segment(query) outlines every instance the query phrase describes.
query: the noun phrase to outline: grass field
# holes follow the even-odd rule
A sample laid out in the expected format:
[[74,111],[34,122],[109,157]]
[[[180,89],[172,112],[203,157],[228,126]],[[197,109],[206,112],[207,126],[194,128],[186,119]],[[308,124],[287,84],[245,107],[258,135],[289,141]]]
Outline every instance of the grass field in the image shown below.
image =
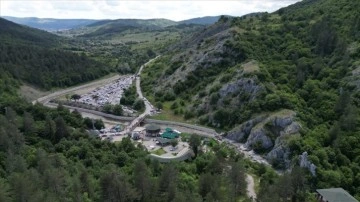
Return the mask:
[[152,152],[151,153],[161,156],[160,155],[166,154],[166,151],[162,148],[160,148]]

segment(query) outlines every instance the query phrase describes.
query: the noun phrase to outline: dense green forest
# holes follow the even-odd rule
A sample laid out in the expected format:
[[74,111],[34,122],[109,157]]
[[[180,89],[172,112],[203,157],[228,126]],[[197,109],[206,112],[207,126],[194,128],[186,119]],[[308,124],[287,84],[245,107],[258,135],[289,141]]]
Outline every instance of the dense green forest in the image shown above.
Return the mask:
[[[23,80],[42,87],[63,86],[58,83],[50,83],[59,81],[52,73],[57,71],[52,67],[45,64],[56,65],[63,61],[69,66],[76,65],[78,57],[82,63],[89,60],[83,56],[77,56],[68,52],[55,51],[50,47],[38,47],[39,43],[48,43],[42,41],[29,45],[32,34],[26,36],[26,29],[20,26],[23,32],[19,38],[13,36],[2,44],[2,72],[0,76],[0,201],[154,201],[201,201],[205,198],[209,201],[235,201],[239,199],[247,200],[245,196],[246,185],[245,180],[245,163],[239,155],[225,146],[213,142],[208,146],[219,152],[201,153],[200,148],[201,141],[199,136],[192,135],[189,140],[196,154],[194,161],[169,164],[161,164],[148,158],[148,152],[140,145],[135,145],[128,137],[117,144],[106,141],[102,141],[97,137],[91,135],[87,130],[92,127],[87,118],[83,119],[77,111],[71,112],[60,105],[57,109],[50,109],[39,104],[32,105],[18,96],[17,92]],[[47,76],[48,86],[38,83],[42,75]],[[95,126],[101,128],[102,122],[98,119]],[[64,84],[71,85],[82,80]],[[3,33],[12,33],[10,29]],[[129,91],[128,97],[134,94]],[[35,30],[30,30],[35,32],[42,33]],[[76,73],[81,75],[78,69]],[[63,69],[62,74],[66,74]]]
[[[273,170],[262,165],[254,164],[246,160],[234,150],[229,148],[224,144],[219,144],[214,140],[206,141],[205,146],[209,152],[203,152],[204,143],[198,135],[189,135],[185,137],[191,146],[194,153],[193,159],[183,162],[164,164],[149,159],[147,151],[140,145],[135,144],[128,138],[117,144],[106,141],[102,141],[89,133],[88,129],[93,127],[88,118],[83,119],[77,111],[72,112],[60,105],[57,109],[50,109],[39,104],[32,105],[21,98],[17,95],[18,88],[26,77],[22,78],[12,74],[11,69],[4,69],[0,77],[0,201],[150,201],[172,201],[176,202],[191,201],[249,201],[245,194],[246,190],[245,173],[250,172],[260,177],[263,189],[260,193],[259,199],[266,202],[270,195],[266,190],[271,189],[277,190],[287,182],[278,177]],[[314,199],[309,193],[310,188],[303,183],[296,187],[295,174],[285,175],[290,179],[289,192],[281,192],[277,195],[272,196],[284,200],[289,197],[293,197],[296,201],[310,200]],[[21,64],[28,59],[16,56],[27,55],[22,51],[30,51],[24,44],[24,49],[7,52],[8,57],[16,59]],[[125,101],[130,105],[133,101],[134,88],[127,90]],[[54,59],[50,48],[46,55],[44,46],[42,58],[46,60]],[[34,74],[41,75],[43,70],[39,68],[34,68]],[[101,129],[102,121],[96,120],[96,127]],[[6,64],[2,65],[7,68]]]
[[[186,120],[225,131],[229,131],[252,118],[286,109],[296,112],[296,121],[302,125],[299,134],[286,138],[286,145],[291,151],[292,171],[279,176],[271,168],[248,161],[234,150],[213,140],[205,140],[190,134],[188,140],[195,154],[190,161],[165,164],[150,160],[147,151],[127,138],[116,144],[93,137],[87,130],[92,127],[90,119],[83,119],[77,111],[71,112],[60,105],[57,109],[49,109],[39,104],[31,105],[17,95],[18,88],[25,82],[47,89],[69,86],[92,80],[112,72],[128,73],[135,72],[138,65],[155,56],[155,52],[147,47],[114,44],[100,39],[82,38],[65,39],[45,32],[11,23],[0,18],[0,201],[210,201],[247,201],[245,175],[250,173],[258,179],[258,201],[315,201],[311,192],[318,188],[342,187],[360,200],[360,150],[359,115],[360,93],[359,89],[360,55],[360,2],[347,0],[306,0],[270,14],[262,13],[237,18],[221,17],[217,23],[206,28],[189,38],[185,37],[176,45],[171,45],[173,38],[160,45],[163,56],[144,69],[141,84],[148,99],[158,106],[168,107],[173,114]],[[312,176],[303,169],[297,167],[299,154],[308,151],[310,161],[317,166],[316,176]],[[126,92],[121,104],[134,106],[138,102],[140,111],[143,105],[135,98],[136,89],[130,88]],[[97,120],[97,127],[101,128],[102,120]],[[203,152],[204,144],[209,152]],[[242,90],[236,89],[236,85],[241,86]],[[169,48],[163,51],[166,44]]]
[[27,82],[44,89],[50,89],[53,87],[64,87],[73,85],[96,79],[109,73],[109,69],[103,64],[90,59],[84,55],[81,55],[67,51],[62,50],[62,43],[66,43],[65,39],[46,32],[18,25],[1,18],[0,21],[1,26],[0,31],[0,39],[1,43],[0,48],[0,67],[1,71],[10,73],[15,78]]
[[106,75],[112,72],[125,73],[134,73],[140,65],[147,61],[149,58],[153,57],[155,53],[148,49],[136,51],[131,50],[126,46],[117,46],[102,42],[85,40],[73,40],[51,34],[47,32],[15,24],[0,17],[0,69],[9,73],[17,79],[47,90],[56,87],[66,87],[96,79]]
[[[317,187],[342,187],[360,199],[360,174],[359,93],[358,77],[360,53],[360,2],[347,0],[306,0],[270,14],[266,13],[236,18],[222,17],[217,24],[209,27],[199,34],[190,39],[186,39],[162,58],[145,69],[143,77],[147,79],[142,83],[147,95],[154,101],[169,104],[185,102],[185,107],[181,107],[180,114],[185,119],[220,129],[229,130],[259,115],[274,113],[282,109],[289,109],[296,112],[296,119],[302,126],[301,134],[287,139],[287,147],[291,149],[291,157],[294,163],[298,162],[298,155],[305,151],[309,153],[310,160],[317,166],[317,175],[311,182]],[[179,114],[179,108],[172,108],[173,114]],[[240,90],[232,90],[235,85],[240,86]],[[164,87],[164,83],[173,87]]]
[[[148,158],[148,153],[141,144],[136,145],[127,137],[117,144],[106,141],[102,141],[86,131],[93,126],[76,111],[72,112],[60,105],[57,109],[50,109],[39,104],[33,105],[24,101],[15,94],[17,82],[9,76],[2,76],[0,89],[0,201],[109,201],[113,202],[130,201],[171,201],[175,202],[194,201],[251,201],[245,197],[246,188],[245,173],[250,171],[261,178],[261,188],[259,200],[264,202],[270,199],[285,200],[290,197],[297,201],[313,201],[313,197],[309,192],[310,188],[301,169],[296,169],[291,173],[279,178],[275,172],[265,166],[250,163],[234,150],[213,140],[209,140],[206,147],[214,152],[203,152],[203,144],[200,136],[192,135],[185,137],[194,151],[195,156],[192,160],[185,162],[178,162],[163,164]],[[277,195],[268,191],[276,191]]]
[[[23,101],[14,94],[10,94],[7,98],[4,93],[1,93],[0,134],[0,201],[190,201],[202,201],[204,197],[209,201],[234,201],[240,197],[244,199],[246,185],[244,176],[245,172],[243,161],[239,155],[223,146],[215,144],[211,147],[224,152],[218,154],[198,152],[198,156],[195,161],[170,164],[161,164],[148,158],[147,153],[142,146],[133,144],[130,139],[126,138],[118,144],[111,143],[89,135],[85,121],[78,112],[72,112],[62,107],[52,110],[38,104],[33,106]],[[198,136],[194,136],[193,147],[199,147],[200,141]],[[8,78],[1,78],[1,82],[9,82]]]

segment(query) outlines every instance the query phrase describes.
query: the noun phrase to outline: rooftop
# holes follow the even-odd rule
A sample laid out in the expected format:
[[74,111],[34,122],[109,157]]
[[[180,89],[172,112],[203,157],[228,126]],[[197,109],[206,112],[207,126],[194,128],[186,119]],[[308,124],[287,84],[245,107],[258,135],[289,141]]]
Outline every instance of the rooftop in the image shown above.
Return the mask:
[[147,132],[148,131],[153,131],[160,130],[160,126],[152,124],[148,125],[146,127]]
[[165,144],[170,142],[170,140],[165,138],[158,137],[156,140],[161,144]]
[[161,136],[162,138],[173,139],[177,138],[178,136],[178,134],[171,132],[166,132],[168,131],[164,132]]
[[323,198],[329,202],[360,202],[357,200],[348,193],[348,192],[341,188],[330,188],[328,189],[318,189],[316,190]]

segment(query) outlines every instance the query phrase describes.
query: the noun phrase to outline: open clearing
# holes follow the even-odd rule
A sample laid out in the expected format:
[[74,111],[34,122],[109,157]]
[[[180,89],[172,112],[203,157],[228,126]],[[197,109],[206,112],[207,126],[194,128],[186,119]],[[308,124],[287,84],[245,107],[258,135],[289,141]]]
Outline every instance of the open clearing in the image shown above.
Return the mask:
[[20,87],[19,94],[28,101],[32,101],[44,96],[50,93],[51,92],[45,91],[41,91],[41,90],[26,84],[25,84]]

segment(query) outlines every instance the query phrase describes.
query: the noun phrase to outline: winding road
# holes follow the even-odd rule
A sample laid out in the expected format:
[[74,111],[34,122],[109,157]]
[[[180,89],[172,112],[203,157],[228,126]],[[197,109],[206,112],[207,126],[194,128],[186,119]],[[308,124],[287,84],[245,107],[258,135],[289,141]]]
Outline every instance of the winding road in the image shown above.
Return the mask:
[[[91,114],[98,116],[109,119],[130,122],[126,127],[122,134],[125,134],[131,131],[139,122],[143,121],[146,123],[154,123],[166,127],[172,127],[181,131],[188,133],[193,133],[210,138],[214,138],[219,135],[215,130],[208,128],[200,126],[185,123],[170,121],[165,121],[146,118],[150,114],[153,107],[147,99],[143,97],[140,84],[140,74],[145,66],[160,56],[158,56],[150,60],[146,63],[140,67],[136,77],[136,89],[140,99],[144,100],[146,108],[144,112],[139,116],[135,118],[133,117],[129,117],[117,116],[97,111],[75,107],[64,105],[64,107],[86,113]],[[60,90],[45,96],[37,99],[32,102],[34,104],[37,102],[44,104],[44,105],[52,108],[57,107],[57,103],[50,103],[49,101],[58,97],[64,96],[78,91],[90,91],[97,88],[113,82],[121,77],[120,75],[116,75],[111,77],[105,78],[89,83],[83,85]],[[237,143],[227,139],[221,140],[221,141],[236,149],[240,153],[244,154],[244,156],[254,162],[270,165],[266,160],[252,151],[248,151],[241,143]],[[116,141],[116,136],[114,140]]]
[[[145,111],[140,115],[133,120],[131,122],[128,126],[126,126],[124,130],[120,133],[122,135],[127,134],[127,133],[132,131],[140,122],[144,120],[146,116],[151,115],[151,111],[155,109],[154,108],[148,100],[143,96],[140,84],[140,75],[144,67],[160,56],[157,56],[141,66],[135,78],[136,78],[136,90],[139,98],[143,100],[145,105]],[[115,139],[114,139],[115,141],[117,140]]]

